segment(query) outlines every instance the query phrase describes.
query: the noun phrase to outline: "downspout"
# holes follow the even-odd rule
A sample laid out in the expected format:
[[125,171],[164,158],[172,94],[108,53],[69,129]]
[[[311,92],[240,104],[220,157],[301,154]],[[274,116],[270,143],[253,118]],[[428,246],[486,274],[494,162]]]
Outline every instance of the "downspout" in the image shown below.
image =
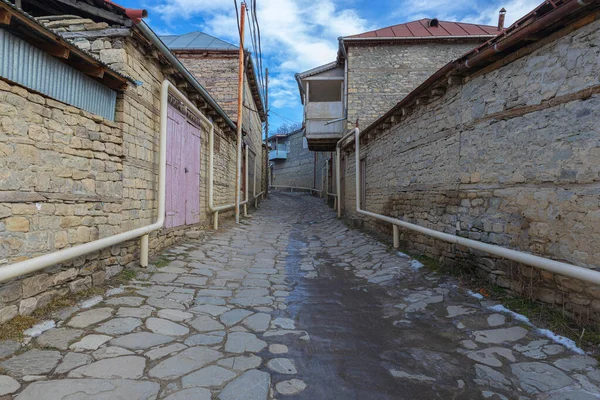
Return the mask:
[[[366,211],[360,208],[361,179],[360,172],[360,131],[357,127],[354,131],[356,180],[356,209],[357,213],[371,217],[392,224],[394,231],[394,248],[399,247],[399,226],[447,242],[467,247],[500,257],[567,277],[584,281],[594,284],[600,285],[600,272],[570,264],[553,260],[530,254],[453,235],[420,226],[397,219]],[[338,148],[344,139],[343,137],[338,143]]]
[[166,162],[167,122],[167,109],[169,89],[173,89],[171,93],[185,102],[187,100],[168,80],[162,82],[161,93],[161,99],[159,145],[158,205],[158,214],[156,222],[150,225],[62,250],[9,265],[0,268],[0,282],[5,282],[11,279],[37,271],[108,247],[141,237],[141,246],[140,263],[144,267],[148,265],[149,239],[149,234],[162,228],[165,220]]

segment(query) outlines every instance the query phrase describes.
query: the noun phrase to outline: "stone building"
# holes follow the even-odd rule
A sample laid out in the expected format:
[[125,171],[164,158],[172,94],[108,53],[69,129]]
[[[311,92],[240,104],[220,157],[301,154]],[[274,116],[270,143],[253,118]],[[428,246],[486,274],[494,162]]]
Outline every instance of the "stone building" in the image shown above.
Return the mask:
[[492,26],[442,21],[434,18],[409,22],[355,35],[340,38],[338,56],[336,61],[296,75],[302,102],[305,107],[306,136],[311,150],[332,151],[346,129],[353,128],[356,121],[362,126],[367,126],[419,85],[439,68],[501,32],[500,26]]
[[[6,1],[2,0],[0,6],[3,27],[0,32],[1,48],[10,50],[0,56],[3,60],[0,78],[0,267],[152,224],[157,219],[160,113],[162,107],[168,107],[167,166],[167,225],[150,236],[150,250],[157,250],[189,236],[194,237],[211,225],[213,214],[208,207],[208,126],[193,109],[187,107],[175,96],[169,96],[168,104],[161,104],[161,84],[167,79],[214,124],[214,202],[216,206],[234,203],[236,152],[236,124],[203,87],[160,41],[156,35],[141,19],[147,15],[146,11],[125,9],[109,1],[95,3],[22,0],[22,7],[27,14]],[[28,314],[55,298],[99,284],[128,266],[139,265],[139,240],[131,240],[0,284],[0,323],[20,314]],[[245,141],[259,153],[263,143],[249,135]],[[178,159],[185,160],[186,164],[175,164]]]
[[[343,146],[343,208],[348,217],[363,221],[367,228],[389,234],[393,231],[391,224],[356,214],[356,170],[362,170],[360,196],[366,211],[396,218],[439,231],[592,269],[600,267],[600,163],[600,136],[597,124],[600,119],[600,7],[598,2],[584,3],[572,1],[555,6],[545,3],[519,21],[500,36],[446,65],[361,133],[360,166],[355,166],[354,141],[349,139]],[[529,267],[462,246],[450,244],[401,228],[402,246],[439,258],[444,264],[470,266],[482,276],[510,291],[527,295],[579,315],[600,320],[600,288],[580,281]]]
[[[302,128],[290,133],[282,134],[275,134],[268,139],[270,149],[269,153],[270,169],[270,186],[277,188],[285,189],[291,187],[305,188],[321,190],[329,183],[333,182],[332,178],[326,181],[327,174],[331,175],[333,164],[327,162],[331,157],[331,153],[317,152],[313,152],[308,149],[307,141]],[[331,185],[329,185],[329,192],[331,192]]]
[[[211,95],[233,121],[237,123],[237,109],[239,62],[239,47],[209,35],[202,32],[192,32],[187,34],[177,35],[161,36],[161,39]],[[245,77],[244,88],[243,130],[245,137],[245,142],[249,147],[249,165],[254,165],[255,160],[261,160],[264,155],[262,146],[263,126],[266,117],[257,73],[250,53],[246,51]],[[250,193],[261,193],[261,188],[254,189],[254,168],[250,168]],[[261,161],[257,165],[257,176],[261,176],[266,163]]]

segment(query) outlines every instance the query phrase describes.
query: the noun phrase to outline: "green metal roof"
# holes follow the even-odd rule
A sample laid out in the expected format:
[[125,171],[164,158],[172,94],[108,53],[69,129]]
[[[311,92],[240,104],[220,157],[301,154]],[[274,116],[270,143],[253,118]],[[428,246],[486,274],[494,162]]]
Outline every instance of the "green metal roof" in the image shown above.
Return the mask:
[[160,36],[160,38],[170,50],[236,50],[240,47],[224,41],[202,32],[197,31],[179,35],[170,35]]

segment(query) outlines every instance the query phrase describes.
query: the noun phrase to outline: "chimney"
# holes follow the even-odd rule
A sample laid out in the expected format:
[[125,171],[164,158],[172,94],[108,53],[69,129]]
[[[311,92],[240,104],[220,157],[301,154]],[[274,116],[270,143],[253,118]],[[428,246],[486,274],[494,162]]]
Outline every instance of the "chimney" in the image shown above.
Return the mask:
[[506,12],[505,8],[502,8],[499,13],[498,26],[498,31],[502,31],[504,29],[504,25]]

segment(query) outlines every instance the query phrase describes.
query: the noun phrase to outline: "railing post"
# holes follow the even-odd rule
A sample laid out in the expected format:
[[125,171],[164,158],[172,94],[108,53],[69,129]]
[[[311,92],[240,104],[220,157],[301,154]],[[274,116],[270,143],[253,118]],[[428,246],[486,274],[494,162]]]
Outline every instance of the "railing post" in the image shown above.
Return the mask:
[[148,261],[149,257],[149,236],[148,234],[141,236],[140,243],[140,263],[141,267],[145,268],[149,265]]
[[399,228],[397,225],[393,225],[393,246],[396,250],[397,249],[400,247],[400,235]]

